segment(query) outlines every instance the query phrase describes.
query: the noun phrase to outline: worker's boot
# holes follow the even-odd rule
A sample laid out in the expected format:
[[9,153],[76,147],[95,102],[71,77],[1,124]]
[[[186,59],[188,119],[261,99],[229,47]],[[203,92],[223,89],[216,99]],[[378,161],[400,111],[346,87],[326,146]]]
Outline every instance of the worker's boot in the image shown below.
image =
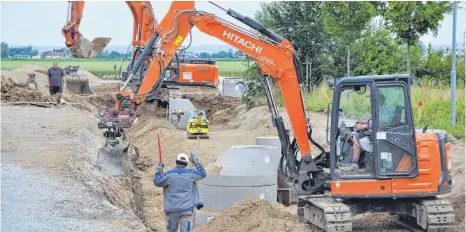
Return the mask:
[[350,173],[358,172],[359,170],[359,165],[356,163],[351,163],[347,164],[341,164],[339,165],[339,169],[341,172]]

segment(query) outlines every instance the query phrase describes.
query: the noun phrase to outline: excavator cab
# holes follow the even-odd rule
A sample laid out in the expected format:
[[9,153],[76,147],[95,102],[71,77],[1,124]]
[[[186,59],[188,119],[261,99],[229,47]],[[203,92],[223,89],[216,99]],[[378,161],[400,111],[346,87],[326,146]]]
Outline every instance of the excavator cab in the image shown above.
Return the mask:
[[[332,179],[384,179],[414,177],[418,176],[419,172],[417,165],[417,155],[415,139],[415,131],[411,108],[408,83],[408,76],[379,76],[375,77],[363,77],[347,78],[340,80],[334,88],[334,94],[332,115],[331,142],[331,160],[335,160]],[[353,169],[345,168],[353,163]]]
[[[301,161],[298,175],[305,172],[311,177],[309,181],[300,180],[294,183],[301,184],[297,201],[297,213],[298,217],[327,231],[352,231],[352,216],[369,212],[389,212],[391,221],[416,230],[429,231],[454,231],[455,217],[452,204],[435,196],[451,192],[452,184],[448,153],[450,147],[447,134],[440,130],[415,130],[410,95],[410,75],[383,75],[374,76],[345,77],[332,84],[333,96],[330,124],[330,151],[327,159],[321,159],[325,155],[320,155],[310,160]],[[329,172],[322,174],[324,168],[330,168]],[[306,179],[303,175],[298,177]]]

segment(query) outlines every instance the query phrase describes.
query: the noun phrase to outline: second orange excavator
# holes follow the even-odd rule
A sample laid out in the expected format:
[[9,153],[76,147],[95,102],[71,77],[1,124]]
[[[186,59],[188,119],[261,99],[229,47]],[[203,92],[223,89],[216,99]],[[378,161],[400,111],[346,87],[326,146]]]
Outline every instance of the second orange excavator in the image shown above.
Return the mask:
[[[219,74],[217,66],[214,61],[197,59],[179,59],[177,54],[167,67],[162,76],[164,80],[164,84],[160,91],[147,97],[147,100],[156,100],[163,105],[168,104],[168,100],[173,93],[177,91],[178,86],[196,86],[217,87]],[[92,42],[84,37],[79,31],[85,3],[84,1],[71,1],[68,6],[68,11],[67,24],[63,27],[62,32],[66,40],[65,44],[70,50],[73,57],[80,58],[94,58],[99,55],[110,41],[110,38],[102,37],[95,38]],[[149,1],[125,1],[130,9],[133,17],[132,45],[133,49],[131,62],[121,76],[124,81],[128,80],[136,61],[139,57],[155,31],[158,24],[154,16],[152,5]],[[149,49],[147,54],[144,54],[144,59],[142,63],[134,73],[129,83],[132,87],[133,91],[137,92],[142,83],[147,70],[156,48]],[[87,80],[79,80],[85,83]],[[185,50],[188,48],[183,48],[180,50]]]

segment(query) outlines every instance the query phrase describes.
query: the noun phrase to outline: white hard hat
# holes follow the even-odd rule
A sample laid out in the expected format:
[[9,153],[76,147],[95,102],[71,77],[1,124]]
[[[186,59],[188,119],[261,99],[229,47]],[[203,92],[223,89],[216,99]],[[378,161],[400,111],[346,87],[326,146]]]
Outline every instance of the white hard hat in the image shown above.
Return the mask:
[[188,163],[189,162],[189,158],[188,155],[185,154],[185,153],[181,153],[177,155],[176,160],[179,161]]

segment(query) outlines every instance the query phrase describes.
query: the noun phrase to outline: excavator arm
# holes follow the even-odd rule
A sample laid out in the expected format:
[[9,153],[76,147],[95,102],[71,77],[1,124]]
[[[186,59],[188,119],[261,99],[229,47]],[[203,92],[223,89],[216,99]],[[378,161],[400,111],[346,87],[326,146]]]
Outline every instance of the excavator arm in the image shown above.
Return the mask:
[[[72,1],[67,4],[69,4],[68,9],[67,24],[62,28],[62,32],[65,38],[65,44],[70,50],[73,57],[82,58],[94,58],[100,54],[111,39],[109,38],[101,37],[95,38],[92,42],[86,39],[79,31],[80,24],[82,19],[85,2],[83,1]],[[126,1],[126,2],[132,13],[134,21],[132,41],[132,46],[144,46],[149,40],[154,32],[158,22],[155,20],[152,7],[149,1]]]
[[[310,159],[311,150],[308,135],[309,130],[303,105],[302,93],[298,79],[298,74],[295,66],[294,49],[289,41],[264,28],[260,23],[248,17],[243,16],[232,10],[228,10],[228,14],[232,16],[255,29],[255,31],[244,29],[219,18],[212,14],[196,10],[193,2],[173,2],[169,11],[160,24],[152,38],[153,42],[159,39],[159,46],[141,85],[136,94],[126,90],[118,94],[114,110],[101,113],[102,119],[100,128],[105,128],[107,123],[110,127],[113,123],[130,127],[135,117],[134,110],[144,101],[147,94],[158,89],[162,84],[161,74],[172,59],[179,47],[193,27],[197,27],[202,32],[219,39],[243,52],[256,60],[260,68],[259,77],[268,76],[276,79],[284,100],[285,106],[288,113],[300,153],[304,155],[303,159],[307,161]],[[279,134],[287,161],[288,168],[292,170],[292,176],[296,175],[297,170],[293,154],[291,154],[289,136],[283,126],[283,120],[279,116],[269,90],[268,97],[269,103]],[[131,81],[131,74],[124,87]],[[153,44],[149,42],[147,48]],[[141,55],[139,59],[143,59],[144,55]],[[138,70],[137,65],[133,69]]]

